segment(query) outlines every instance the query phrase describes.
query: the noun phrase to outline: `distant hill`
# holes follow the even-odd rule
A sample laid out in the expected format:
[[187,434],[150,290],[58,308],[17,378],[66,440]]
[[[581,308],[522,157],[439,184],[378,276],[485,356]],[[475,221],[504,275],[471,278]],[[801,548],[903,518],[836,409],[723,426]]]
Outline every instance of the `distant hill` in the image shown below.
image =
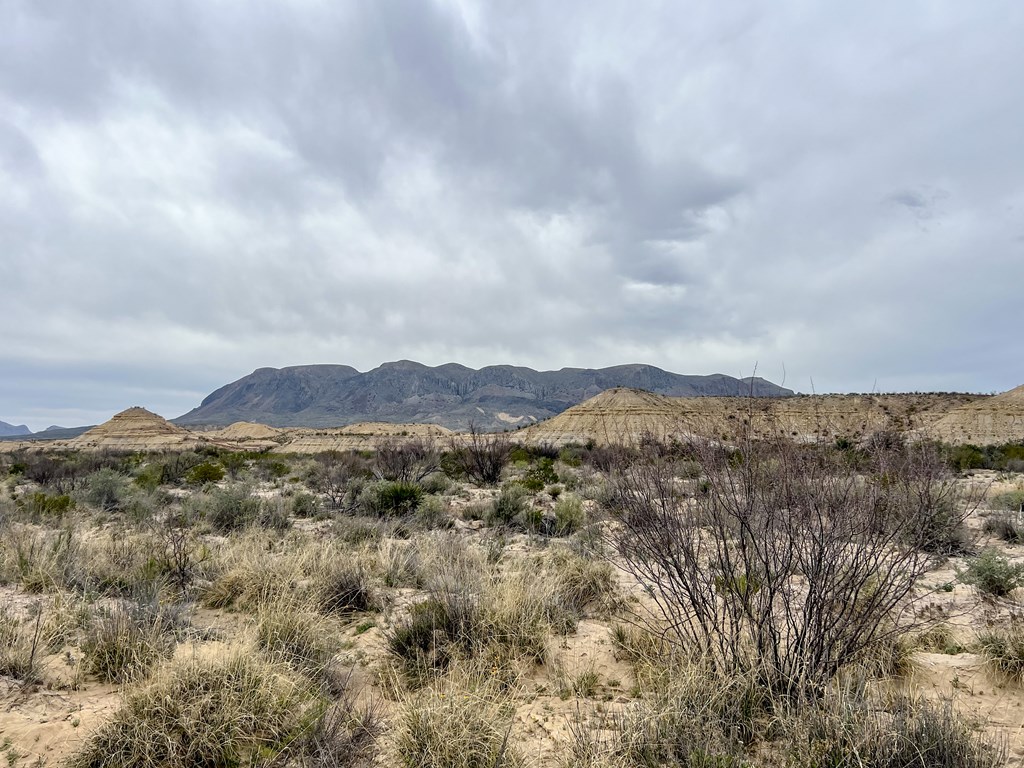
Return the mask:
[[0,420],[0,436],[20,436],[33,434],[26,425],[13,425]]
[[68,440],[77,437],[93,427],[91,426],[72,427],[68,428],[56,426],[51,426],[45,430],[25,435],[16,435],[0,436],[0,441],[23,441],[27,440],[36,441],[49,441]]
[[525,367],[491,366],[476,370],[455,363],[432,367],[409,361],[386,363],[364,374],[349,366],[333,365],[298,366],[280,369],[262,368],[211,393],[193,410],[171,421],[179,425],[226,426],[239,421],[256,422],[277,427],[312,427],[339,426],[362,422],[408,422],[437,424],[453,430],[465,429],[472,423],[487,431],[526,426],[551,417],[610,388],[628,387],[676,397],[753,395],[759,397],[786,397],[795,393],[760,378],[740,379],[720,374],[703,376],[674,374],[649,365],[633,364],[600,369],[564,368],[558,371],[537,371]]

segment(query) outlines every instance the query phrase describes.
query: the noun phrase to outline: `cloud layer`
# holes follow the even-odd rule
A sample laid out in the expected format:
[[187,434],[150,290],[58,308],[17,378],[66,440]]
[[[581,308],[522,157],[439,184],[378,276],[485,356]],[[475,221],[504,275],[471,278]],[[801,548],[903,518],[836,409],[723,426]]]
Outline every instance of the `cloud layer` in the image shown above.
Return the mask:
[[212,389],[259,367],[331,361],[366,369],[391,359],[553,367],[645,362],[683,373],[762,374],[799,390],[1004,389],[1024,382],[1024,335],[1019,331],[1024,281],[1024,103],[1024,8],[1019,3],[873,2],[844,6],[804,3],[547,3],[397,0],[386,2],[102,2],[0,0],[0,299],[8,325],[0,340],[0,419],[33,427],[94,422],[137,402],[174,417]]

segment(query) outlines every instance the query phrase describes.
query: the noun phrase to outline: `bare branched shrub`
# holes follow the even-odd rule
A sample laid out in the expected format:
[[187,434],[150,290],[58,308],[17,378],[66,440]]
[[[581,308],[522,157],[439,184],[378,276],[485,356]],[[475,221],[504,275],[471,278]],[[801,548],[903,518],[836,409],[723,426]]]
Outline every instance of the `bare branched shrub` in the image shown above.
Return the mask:
[[401,441],[395,438],[387,438],[377,443],[373,463],[374,475],[380,480],[405,483],[418,483],[440,469],[440,454],[432,444],[421,439]]
[[455,469],[475,483],[482,486],[494,486],[500,481],[502,472],[508,463],[512,448],[511,442],[507,433],[484,433],[472,423],[467,434],[462,440],[453,439],[450,445],[450,456]]
[[337,510],[345,507],[346,498],[358,494],[355,486],[369,474],[363,461],[353,454],[343,454],[334,450],[316,455],[316,463],[309,471],[306,478],[310,488],[326,497],[327,503],[331,509]]
[[703,473],[699,480],[681,481],[659,457],[631,463],[617,470],[614,499],[619,526],[614,543],[627,569],[648,589],[656,614],[664,621],[665,631],[687,650],[707,658],[718,673],[758,675],[771,692],[799,698],[818,696],[837,671],[874,645],[900,634],[915,584],[930,566],[933,557],[920,547],[931,532],[921,530],[951,493],[938,469],[922,455],[886,462],[880,481],[854,474],[832,450],[819,446],[800,446],[783,441],[745,442],[739,451],[712,442],[695,440],[687,447]]

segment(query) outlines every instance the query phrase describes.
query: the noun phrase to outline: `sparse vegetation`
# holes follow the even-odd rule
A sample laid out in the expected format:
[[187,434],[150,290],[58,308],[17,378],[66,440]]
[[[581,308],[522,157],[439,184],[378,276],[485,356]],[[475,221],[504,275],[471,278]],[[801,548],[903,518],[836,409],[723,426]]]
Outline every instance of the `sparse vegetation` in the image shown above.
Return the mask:
[[974,587],[983,594],[994,597],[1005,597],[1024,584],[1024,564],[1012,564],[1008,558],[991,548],[976,557],[968,560],[963,570],[958,573],[960,580],[964,583]]
[[[1020,631],[1010,601],[982,601],[991,625],[974,640],[948,622],[944,604],[964,594],[948,577],[920,578],[951,555],[971,554],[974,502],[936,448],[890,439],[802,444],[763,439],[732,443],[646,439],[641,446],[513,446],[508,435],[476,433],[440,452],[414,438],[392,438],[378,453],[338,452],[316,456],[229,453],[215,447],[180,453],[0,458],[0,580],[14,600],[0,605],[0,671],[26,696],[41,688],[120,691],[122,707],[79,732],[70,765],[442,766],[661,766],[848,765],[851,753],[865,766],[995,766],[1002,753],[999,742],[979,734],[951,707],[888,694],[874,681],[902,676],[901,687],[914,691],[915,653],[980,651],[1010,691],[1022,674]],[[999,544],[964,560],[960,580],[985,594],[1012,595],[1024,572]],[[994,522],[1014,513],[1013,500],[996,495],[979,514],[988,533],[1013,542]],[[573,721],[567,744],[529,723]]]

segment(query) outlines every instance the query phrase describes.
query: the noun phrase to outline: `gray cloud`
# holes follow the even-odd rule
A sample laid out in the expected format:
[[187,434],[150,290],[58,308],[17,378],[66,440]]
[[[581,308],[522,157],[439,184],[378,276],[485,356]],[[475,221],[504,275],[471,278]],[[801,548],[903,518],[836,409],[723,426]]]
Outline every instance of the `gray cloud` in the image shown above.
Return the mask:
[[1020,141],[1024,11],[1008,1],[975,7],[951,2],[814,7],[801,3],[654,5],[641,11],[618,3],[419,2],[132,3],[0,0],[0,210],[0,298],[12,330],[0,337],[0,419],[39,428],[57,420],[96,419],[136,402],[176,416],[217,386],[261,366],[336,361],[365,369],[390,359],[554,367],[644,361],[682,372],[761,373],[805,390],[896,389],[1005,389],[1024,381],[1022,338],[1014,327],[1024,270]]

